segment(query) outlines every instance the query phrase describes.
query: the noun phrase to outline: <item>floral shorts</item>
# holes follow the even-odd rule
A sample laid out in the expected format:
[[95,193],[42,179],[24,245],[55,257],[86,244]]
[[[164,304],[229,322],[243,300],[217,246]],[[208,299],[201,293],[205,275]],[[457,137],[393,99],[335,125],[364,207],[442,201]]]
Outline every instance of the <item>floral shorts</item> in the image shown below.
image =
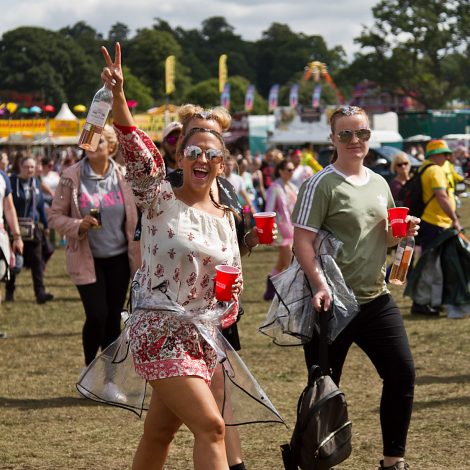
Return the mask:
[[133,355],[134,366],[137,374],[148,381],[181,376],[197,376],[203,378],[209,385],[217,362],[217,355],[211,346],[205,341],[195,325],[191,322],[181,320],[164,312],[152,311],[136,312],[130,328],[130,348]]

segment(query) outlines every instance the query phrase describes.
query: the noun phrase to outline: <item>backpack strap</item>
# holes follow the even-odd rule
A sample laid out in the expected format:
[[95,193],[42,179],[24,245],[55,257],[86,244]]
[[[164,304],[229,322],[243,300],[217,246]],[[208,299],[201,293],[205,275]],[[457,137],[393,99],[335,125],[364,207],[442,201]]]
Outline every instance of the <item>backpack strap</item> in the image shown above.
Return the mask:
[[320,332],[319,337],[319,365],[323,375],[328,375],[329,370],[328,351],[327,333],[328,321],[330,311],[322,311],[318,313],[319,317]]
[[[435,166],[434,162],[433,164],[428,165],[419,171],[418,172],[420,179],[426,170],[432,166]],[[423,212],[424,214],[424,211],[428,205],[435,196],[434,191],[432,195],[428,200],[429,201],[424,202],[424,199],[423,201],[424,203]],[[422,185],[422,179],[421,181],[421,187]]]

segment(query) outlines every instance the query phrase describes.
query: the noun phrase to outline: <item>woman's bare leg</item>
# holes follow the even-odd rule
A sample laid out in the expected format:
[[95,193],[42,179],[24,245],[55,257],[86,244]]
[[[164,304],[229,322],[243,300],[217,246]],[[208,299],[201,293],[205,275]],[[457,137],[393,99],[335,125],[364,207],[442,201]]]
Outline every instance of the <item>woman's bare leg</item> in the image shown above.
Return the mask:
[[[195,470],[228,470],[224,439],[225,435],[225,424],[210,389],[204,380],[198,377],[188,376],[184,377],[176,377],[152,381],[151,384],[160,400],[168,409],[175,416],[190,429],[195,438],[193,456]],[[168,424],[165,428],[170,431]],[[168,432],[167,437],[171,443]]]
[[153,389],[150,403],[144,425],[144,433],[139,444],[133,460],[132,470],[161,470],[167,457],[170,445],[176,432],[183,422],[173,413],[168,408],[159,398]]
[[[237,426],[230,426],[225,428],[225,445],[229,467],[243,462],[241,444]],[[225,392],[224,381],[224,373],[222,364],[218,363],[211,381],[211,386],[210,388],[213,394],[219,409],[222,411],[222,407],[223,405]],[[229,397],[225,397],[227,401],[224,403],[226,408],[231,406]]]

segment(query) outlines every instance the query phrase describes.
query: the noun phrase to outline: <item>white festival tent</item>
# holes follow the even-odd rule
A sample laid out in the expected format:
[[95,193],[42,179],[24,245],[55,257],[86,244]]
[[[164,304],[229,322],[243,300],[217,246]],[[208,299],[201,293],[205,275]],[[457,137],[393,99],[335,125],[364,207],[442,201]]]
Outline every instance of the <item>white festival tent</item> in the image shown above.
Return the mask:
[[403,140],[406,142],[425,142],[431,140],[431,136],[419,134],[418,135],[414,135],[406,138]]
[[78,119],[72,112],[69,107],[67,103],[63,103],[58,113],[55,117],[56,120],[71,121],[78,121]]
[[373,148],[378,147],[385,145],[401,143],[403,140],[402,136],[397,131],[391,130],[376,130],[372,129],[371,136],[369,143],[369,147]]
[[320,121],[314,122],[303,122],[298,114],[292,120],[288,125],[276,127],[268,139],[268,144],[273,145],[282,144],[287,145],[302,144],[309,143],[321,145],[322,144],[330,144],[329,134],[330,136],[330,128],[326,121],[326,116],[322,114]]
[[[297,115],[287,128],[278,127],[273,131],[272,135],[268,137],[269,144],[274,145],[280,144],[289,145],[301,145],[306,143],[310,143],[318,145],[326,145],[331,144],[330,137],[331,130],[329,125],[326,121],[324,114],[318,122],[302,122]],[[403,139],[401,135],[397,130],[389,129],[373,129],[369,145],[371,147],[378,147],[382,145],[402,143]]]

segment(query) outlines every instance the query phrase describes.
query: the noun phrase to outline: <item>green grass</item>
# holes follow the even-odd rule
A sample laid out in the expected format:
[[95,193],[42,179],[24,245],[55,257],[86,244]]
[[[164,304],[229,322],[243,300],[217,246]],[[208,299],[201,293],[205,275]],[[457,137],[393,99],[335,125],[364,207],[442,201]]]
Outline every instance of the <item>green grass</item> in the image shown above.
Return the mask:
[[[0,306],[0,330],[8,331],[8,338],[0,341],[0,469],[87,469],[113,470],[130,468],[132,457],[143,428],[143,420],[124,410],[95,404],[78,396],[74,384],[82,367],[81,330],[84,316],[77,292],[65,272],[63,250],[58,250],[47,269],[46,286],[55,296],[55,300],[44,305],[35,304],[29,271],[25,271],[19,276],[15,302]],[[414,411],[409,436],[407,457],[413,470],[470,469],[468,425],[470,421],[470,318],[454,320],[409,316],[410,300],[402,297],[402,289],[394,288],[393,292],[402,310],[414,355],[417,372],[417,382]],[[250,470],[282,469],[279,446],[290,438],[294,423],[297,398],[305,384],[306,372],[301,348],[280,348],[273,345],[268,338],[256,333],[269,305],[261,300],[266,276],[274,263],[276,253],[270,248],[257,248],[250,257],[244,259],[245,290],[244,297],[245,314],[239,325],[242,345],[241,355],[284,418],[289,428],[279,425],[253,425],[240,427],[245,460]],[[381,386],[378,376],[365,355],[358,348],[352,347],[345,366],[341,387],[346,394],[353,423],[353,454],[348,460],[336,468],[342,470],[375,469],[382,452],[378,411]],[[192,435],[184,427],[178,434],[167,463],[166,469],[191,469]],[[463,221],[469,221],[470,203],[464,200]]]

